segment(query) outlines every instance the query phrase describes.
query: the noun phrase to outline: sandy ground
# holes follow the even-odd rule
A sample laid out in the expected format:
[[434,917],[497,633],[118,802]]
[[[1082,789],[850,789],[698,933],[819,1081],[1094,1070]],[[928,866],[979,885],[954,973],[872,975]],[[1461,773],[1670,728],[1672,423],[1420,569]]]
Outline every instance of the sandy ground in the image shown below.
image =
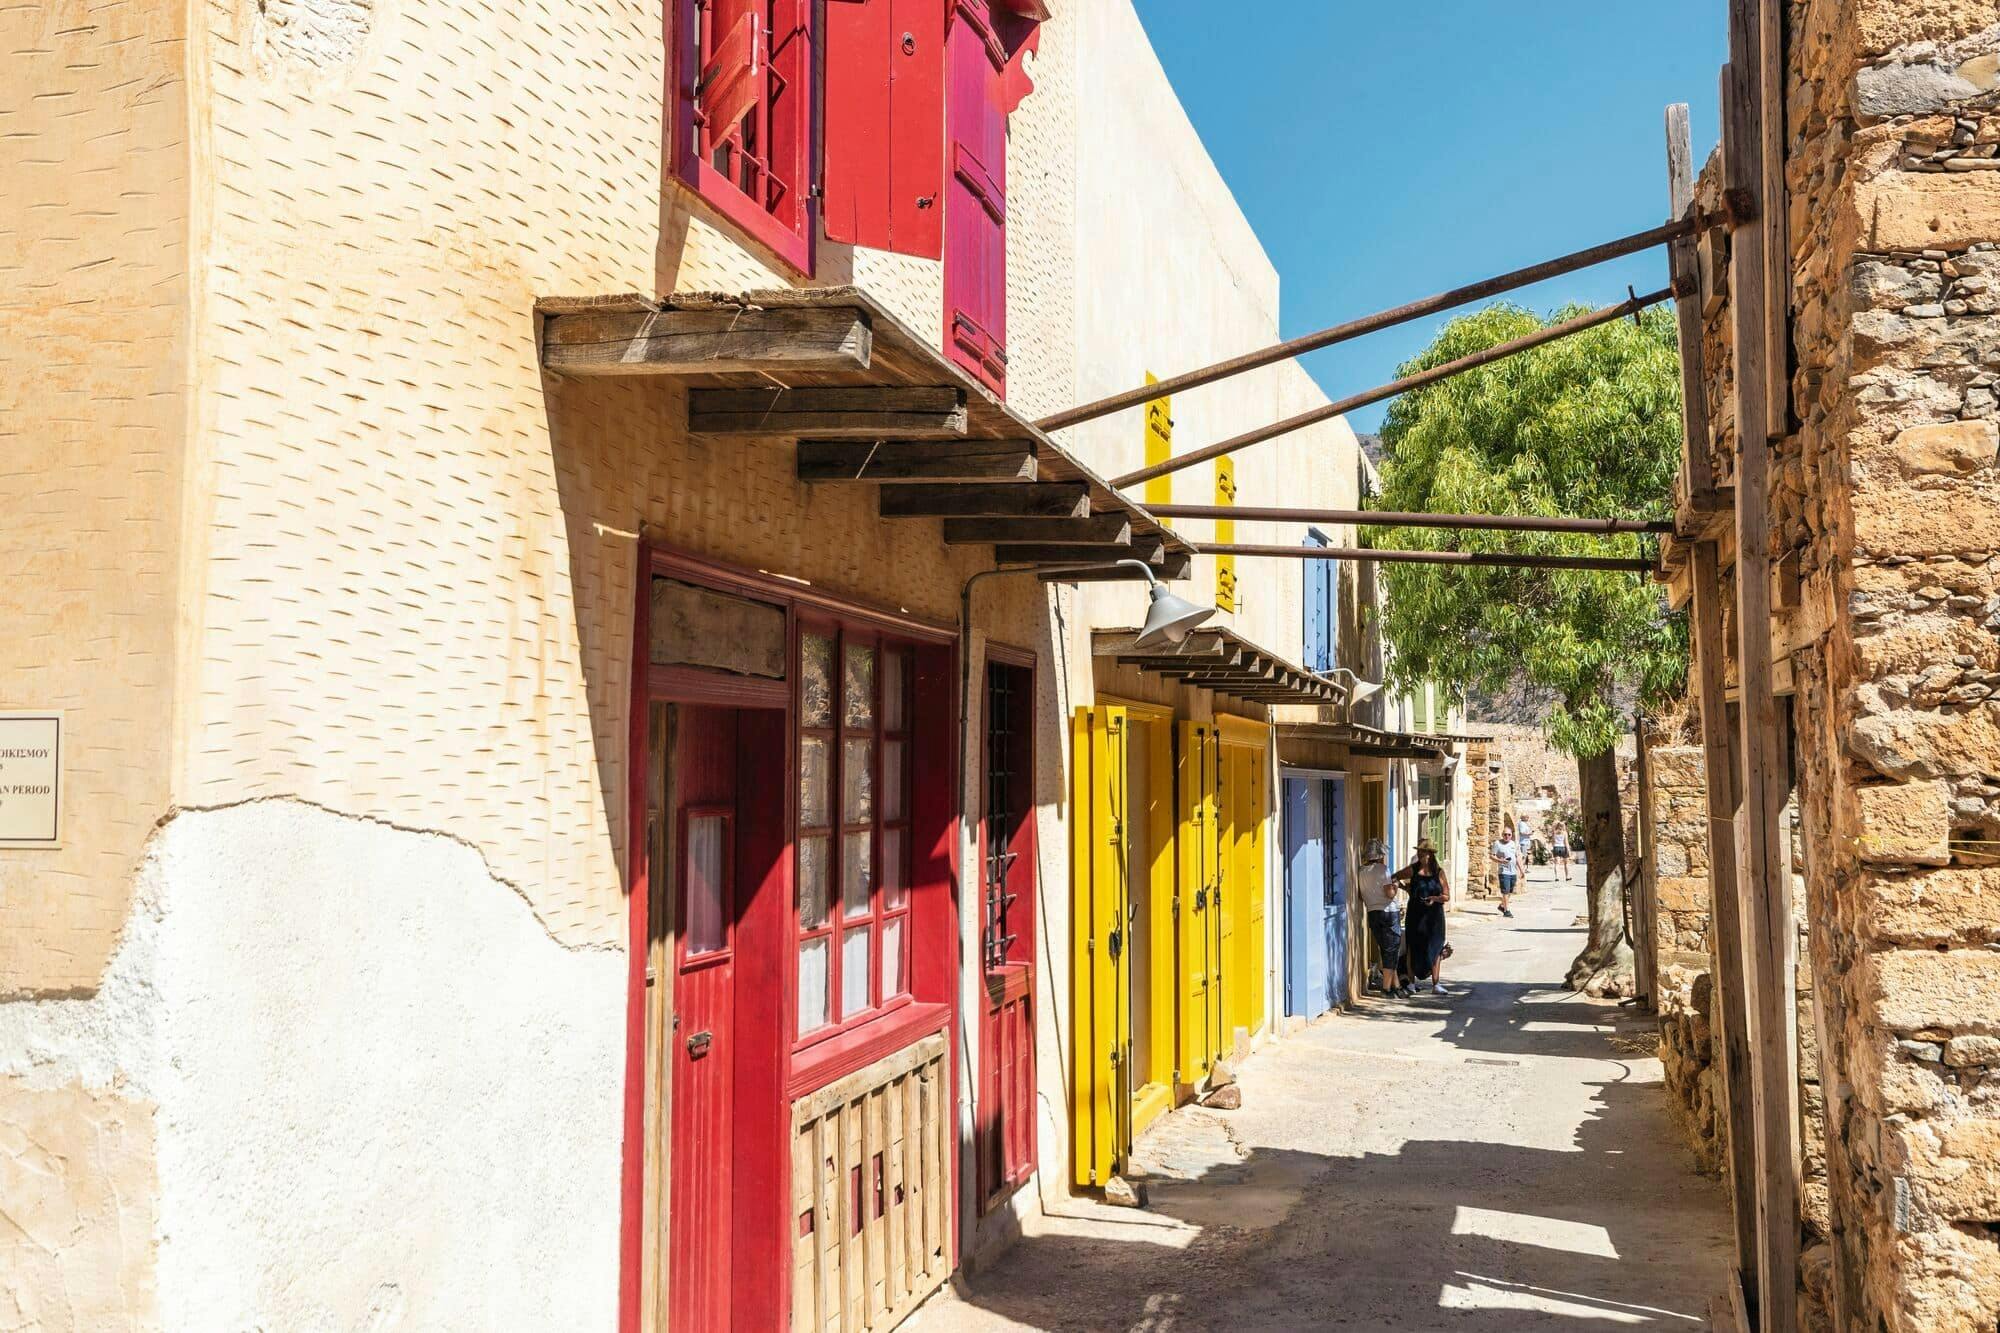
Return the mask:
[[1566,1330],[1706,1328],[1710,1298],[1725,1290],[1730,1226],[1721,1185],[1699,1175],[1669,1120],[1647,1019],[1561,990],[1558,981],[1581,941],[1582,884],[1558,885],[1536,875],[1506,921],[1489,902],[1472,903],[1451,919],[1455,954],[1445,976],[1470,984],[1469,996],[1377,1001],[1314,1023],[1242,1062],[1243,1109],[1229,1113],[1186,1107],[1150,1130],[1135,1155],[1148,1174],[1149,1208],[1128,1212],[1077,1199],[1042,1219],[994,1265],[934,1299],[903,1327],[922,1333],[1021,1329],[1164,1330],[1227,1329]]

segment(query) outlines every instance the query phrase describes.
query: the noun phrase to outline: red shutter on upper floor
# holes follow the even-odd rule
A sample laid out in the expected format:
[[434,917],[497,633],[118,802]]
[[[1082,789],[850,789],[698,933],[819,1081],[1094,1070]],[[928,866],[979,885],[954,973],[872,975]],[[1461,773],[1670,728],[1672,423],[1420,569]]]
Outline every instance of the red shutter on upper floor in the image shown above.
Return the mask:
[[1033,47],[1038,28],[1006,9],[996,9],[994,0],[952,0],[946,46],[946,124],[949,153],[945,197],[944,292],[947,353],[1004,398],[1006,378],[1006,169],[1007,117],[1029,87],[1018,65],[1023,52]]
[[717,144],[736,129],[747,113],[764,101],[768,66],[763,22],[754,10],[745,10],[718,24],[718,34],[697,79],[695,97],[702,114],[701,149],[704,155],[713,154]]
[[826,0],[824,209],[826,235],[832,240],[930,258],[941,258],[943,239],[945,5],[938,0]]

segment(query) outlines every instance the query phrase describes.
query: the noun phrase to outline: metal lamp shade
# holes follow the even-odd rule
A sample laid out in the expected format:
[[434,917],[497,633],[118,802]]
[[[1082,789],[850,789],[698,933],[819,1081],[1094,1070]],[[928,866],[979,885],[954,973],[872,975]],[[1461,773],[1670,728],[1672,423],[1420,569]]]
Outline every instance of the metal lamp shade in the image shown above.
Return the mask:
[[1149,647],[1163,644],[1176,645],[1184,641],[1192,630],[1215,615],[1215,607],[1199,607],[1172,594],[1165,585],[1155,581],[1149,588],[1151,603],[1143,626],[1134,646]]

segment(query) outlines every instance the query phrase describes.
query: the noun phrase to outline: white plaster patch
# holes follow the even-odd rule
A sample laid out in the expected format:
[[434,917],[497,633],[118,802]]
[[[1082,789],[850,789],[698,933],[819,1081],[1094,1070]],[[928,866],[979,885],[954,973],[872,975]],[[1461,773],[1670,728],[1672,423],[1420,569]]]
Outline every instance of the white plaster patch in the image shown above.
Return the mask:
[[405,831],[287,800],[179,815],[154,838],[127,933],[95,998],[0,1005],[0,1069],[46,1084],[119,1085],[158,1104],[160,1320],[166,1328],[609,1328],[617,1301],[625,966],[621,951],[563,949],[472,849],[443,836]]
[[252,47],[260,61],[289,61],[321,70],[353,61],[359,54],[373,23],[374,0],[254,0],[255,14],[252,30]]

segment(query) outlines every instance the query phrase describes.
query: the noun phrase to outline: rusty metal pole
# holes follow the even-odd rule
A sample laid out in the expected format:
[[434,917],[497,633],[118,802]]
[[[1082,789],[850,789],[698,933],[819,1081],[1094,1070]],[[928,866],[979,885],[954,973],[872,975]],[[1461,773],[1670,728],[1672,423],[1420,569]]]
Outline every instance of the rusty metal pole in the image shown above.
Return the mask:
[[1374,527],[1406,527],[1589,534],[1604,535],[1628,533],[1666,535],[1675,531],[1672,521],[1527,515],[1477,515],[1358,510],[1180,504],[1146,505],[1147,512],[1158,518],[1191,518],[1269,522],[1322,523]]
[[1197,554],[1304,559],[1331,559],[1367,563],[1422,563],[1476,566],[1618,571],[1652,574],[1659,568],[1651,559],[1494,552],[1432,551],[1390,548],[1386,549],[1223,543],[1197,543]]
[[1043,431],[1053,431],[1226,378],[1403,323],[1698,234],[1709,223],[1705,218],[1688,217],[1590,248],[1369,315],[1263,349],[1056,413],[1035,423]]
[[1609,306],[1326,405],[1115,478],[1111,484],[1120,489],[1157,477],[1163,476],[1336,417],[1357,409],[1507,358],[1511,356],[1614,321],[1676,296],[1675,288],[1671,287]]

